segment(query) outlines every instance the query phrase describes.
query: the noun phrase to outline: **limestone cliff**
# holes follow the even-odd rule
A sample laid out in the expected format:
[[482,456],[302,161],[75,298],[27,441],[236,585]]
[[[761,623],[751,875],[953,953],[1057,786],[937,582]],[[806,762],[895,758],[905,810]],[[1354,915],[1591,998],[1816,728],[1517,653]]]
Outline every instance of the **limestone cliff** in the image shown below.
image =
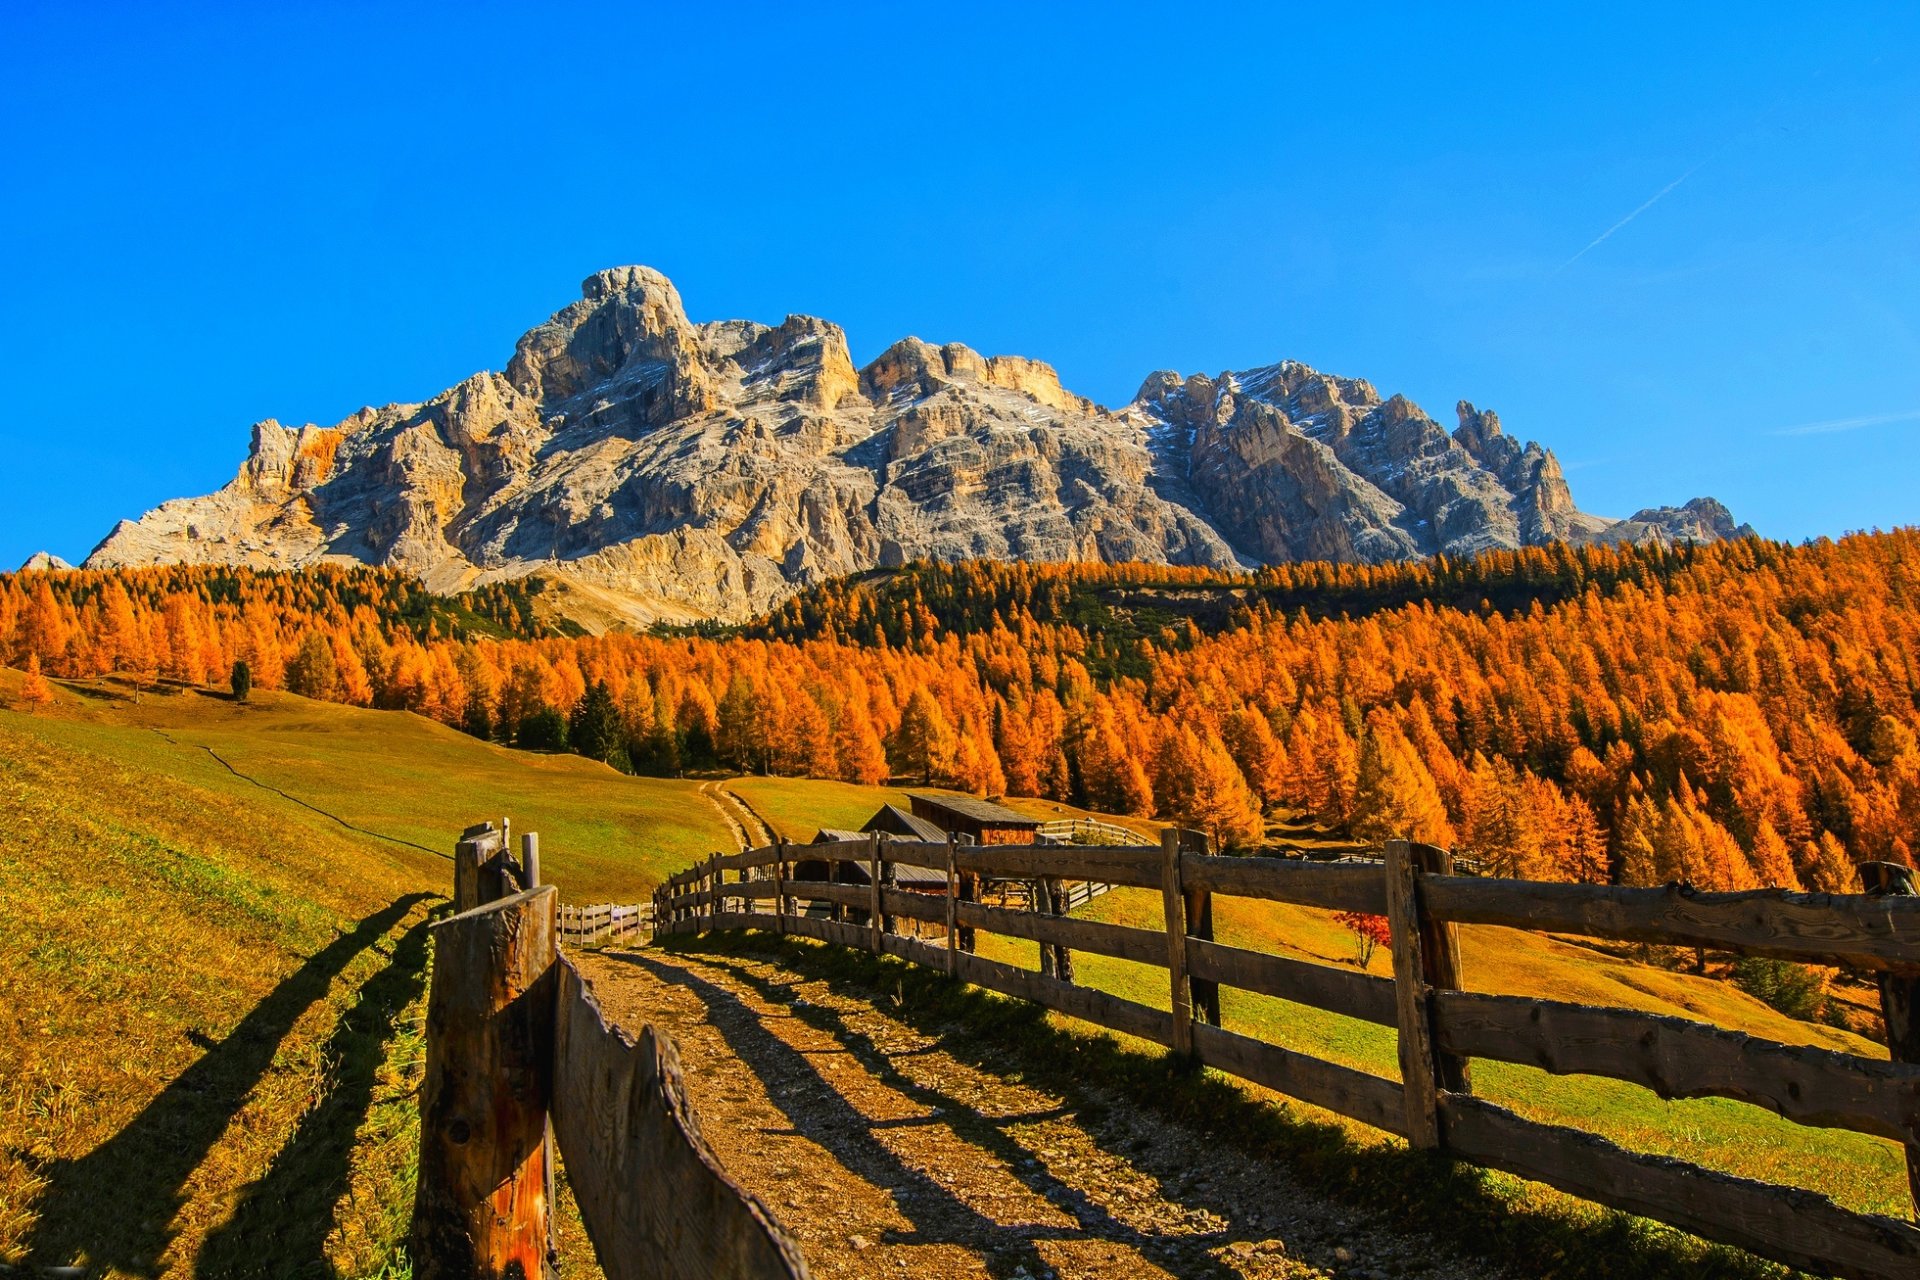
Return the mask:
[[256,425],[250,455],[233,481],[212,496],[172,501],[116,528],[87,559],[90,568],[181,561],[288,567],[337,558],[398,566],[447,591],[498,577],[550,574],[592,625],[751,616],[818,579],[916,559],[1134,560],[1232,566],[1312,557],[1372,561],[1593,538],[1713,539],[1739,532],[1722,506],[1706,498],[1612,522],[1578,512],[1552,453],[1504,434],[1495,415],[1462,402],[1451,435],[1409,401],[1291,362],[1215,377],[1154,373],[1130,405],[1110,412],[1063,388],[1054,370],[1038,361],[904,339],[858,369],[838,325],[798,315],[772,327],[744,321],[691,322],[669,280],[642,266],[595,274],[576,301],[521,338],[504,373],[481,373],[424,403],[363,410],[333,427]]

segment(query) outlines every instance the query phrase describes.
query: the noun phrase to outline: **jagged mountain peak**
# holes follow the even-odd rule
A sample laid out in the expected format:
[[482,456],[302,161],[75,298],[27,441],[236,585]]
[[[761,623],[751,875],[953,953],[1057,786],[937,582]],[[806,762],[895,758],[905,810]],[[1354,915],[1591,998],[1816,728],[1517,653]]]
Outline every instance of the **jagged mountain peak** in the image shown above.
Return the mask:
[[1740,530],[1718,505],[1650,508],[1621,523],[1578,512],[1551,452],[1504,435],[1496,416],[1460,401],[1451,435],[1409,399],[1293,360],[1215,375],[1154,372],[1131,403],[1112,413],[1068,389],[1045,362],[904,338],[856,369],[842,328],[822,318],[690,321],[676,286],[656,269],[630,265],[592,274],[574,300],[520,338],[504,373],[480,373],[420,404],[365,409],[331,427],[260,422],[237,478],[216,494],[170,502],[112,531],[86,562],[93,567],[183,560],[289,566],[340,557],[407,568],[442,590],[530,572],[554,576],[570,611],[590,625],[752,615],[817,579],[914,559],[1144,560],[1225,566],[1304,558],[1380,560],[1572,539],[1723,537]]

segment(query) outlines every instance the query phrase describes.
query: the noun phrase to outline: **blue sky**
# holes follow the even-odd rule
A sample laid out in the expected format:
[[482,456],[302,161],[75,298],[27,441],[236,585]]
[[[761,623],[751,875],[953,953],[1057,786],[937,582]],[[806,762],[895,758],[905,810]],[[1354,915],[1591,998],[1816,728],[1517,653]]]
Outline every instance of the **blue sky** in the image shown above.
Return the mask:
[[57,6],[14,0],[0,14],[0,376],[0,567],[43,547],[77,560],[120,518],[227,481],[257,419],[333,422],[363,404],[424,398],[481,368],[502,368],[519,333],[569,301],[592,269],[643,261],[675,278],[695,319],[817,313],[846,326],[858,361],[906,334],[1050,360],[1073,389],[1117,405],[1155,368],[1213,372],[1291,357],[1410,395],[1446,424],[1465,397],[1559,453],[1581,506],[1607,515],[1711,492],[1768,535],[1794,539],[1920,519],[1920,6],[1610,6],[1585,17],[1541,7],[1329,7],[655,6]]

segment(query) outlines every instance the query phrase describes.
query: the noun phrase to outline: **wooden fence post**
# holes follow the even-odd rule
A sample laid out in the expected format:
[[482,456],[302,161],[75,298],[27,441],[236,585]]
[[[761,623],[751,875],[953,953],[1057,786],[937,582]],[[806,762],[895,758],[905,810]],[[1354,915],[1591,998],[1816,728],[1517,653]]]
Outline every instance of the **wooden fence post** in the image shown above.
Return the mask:
[[1438,1116],[1438,1087],[1431,1002],[1421,945],[1421,921],[1413,856],[1407,839],[1386,841],[1387,900],[1398,1019],[1398,1051],[1409,1140],[1415,1148],[1436,1149],[1440,1144]]
[[500,845],[501,837],[488,822],[468,829],[456,846],[454,861],[454,909],[456,914],[471,910],[491,899],[482,889],[483,868],[487,860]]
[[1170,1039],[1172,1052],[1180,1058],[1190,1058],[1193,1052],[1191,991],[1188,979],[1186,937],[1186,908],[1180,865],[1182,843],[1180,830],[1169,828],[1162,832],[1162,881],[1164,918],[1168,952],[1172,1022]]
[[[1064,881],[1057,877],[1048,877],[1043,882],[1047,910],[1053,916],[1067,916],[1070,912],[1069,895]],[[1052,956],[1052,975],[1061,981],[1069,983],[1074,982],[1074,968],[1071,950],[1062,942],[1049,945]]]
[[705,931],[711,933],[717,929],[717,917],[719,913],[721,873],[719,866],[721,854],[716,851],[710,855],[705,882],[708,891],[706,904],[707,926]]
[[776,930],[782,934],[788,933],[789,904],[787,898],[786,857],[786,842],[784,836],[775,836],[775,858],[773,864],[774,894],[774,907],[777,917]]
[[547,886],[494,901],[434,926],[435,956],[427,1012],[427,1053],[421,1105],[421,1142],[411,1235],[415,1275],[427,1280],[532,1278],[549,1272],[549,1205],[545,1135],[551,1085],[554,1015],[557,889]]
[[869,924],[870,949],[877,955],[882,952],[882,886],[880,860],[880,846],[881,838],[879,832],[870,832],[869,836],[868,867],[870,878],[870,900],[871,904]]
[[[1434,990],[1462,990],[1462,977],[1457,925],[1433,918],[1417,900],[1420,911],[1420,940],[1422,967],[1429,987]],[[1471,1093],[1470,1060],[1463,1056],[1436,1051],[1437,1087],[1453,1093]],[[1413,843],[1409,848],[1415,869],[1419,874],[1452,875],[1454,859],[1451,852],[1429,844]]]
[[[1203,889],[1185,889],[1184,900],[1188,936],[1212,942],[1214,935],[1212,891]],[[1220,1005],[1220,984],[1216,981],[1193,978],[1189,980],[1191,1008],[1195,1019],[1207,1025],[1218,1027],[1222,1025]],[[1183,849],[1190,844],[1198,853],[1211,852],[1211,841],[1203,833],[1183,832]]]
[[946,835],[944,863],[946,879],[945,906],[946,951],[946,971],[950,976],[957,975],[959,938],[957,924],[958,879],[955,836],[950,832]]
[[537,832],[528,832],[521,836],[521,865],[523,881],[522,889],[532,889],[540,884],[540,864],[539,837]]
[[[1920,976],[1910,972],[1883,972],[1877,977],[1889,1056],[1895,1062],[1920,1064]],[[1916,892],[1915,873],[1903,864],[1883,862],[1868,862],[1857,867],[1865,892],[1878,896],[1914,896]],[[1909,1142],[1905,1148],[1911,1194],[1916,1206],[1920,1206],[1920,1145]]]

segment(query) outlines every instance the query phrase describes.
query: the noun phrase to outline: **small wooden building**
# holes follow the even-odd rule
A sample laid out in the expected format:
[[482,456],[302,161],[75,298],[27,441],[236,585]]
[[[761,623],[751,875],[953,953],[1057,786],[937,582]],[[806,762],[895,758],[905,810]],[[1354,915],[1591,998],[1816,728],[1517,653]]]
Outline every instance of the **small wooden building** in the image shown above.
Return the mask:
[[1042,821],[989,801],[963,796],[911,794],[910,799],[912,817],[931,824],[944,833],[968,836],[977,844],[1031,844],[1039,842],[1038,831]]

